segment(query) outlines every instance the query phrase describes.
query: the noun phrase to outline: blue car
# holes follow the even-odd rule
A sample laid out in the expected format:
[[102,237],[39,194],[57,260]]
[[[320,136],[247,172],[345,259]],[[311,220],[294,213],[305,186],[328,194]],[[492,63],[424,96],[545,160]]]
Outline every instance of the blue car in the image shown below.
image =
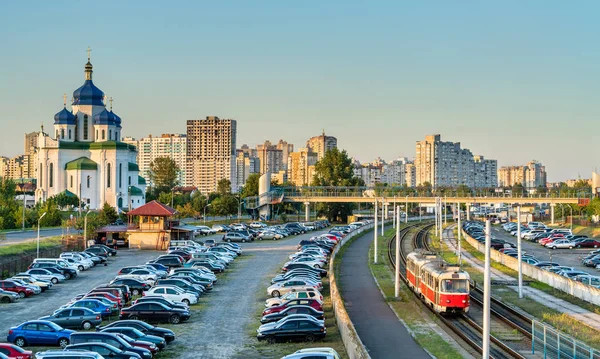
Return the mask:
[[159,263],[147,263],[145,264],[151,266],[157,270],[164,271],[168,273],[169,273],[169,267],[163,265]]
[[62,327],[50,321],[38,320],[24,322],[19,326],[10,328],[9,333],[6,340],[20,347],[31,345],[53,346],[57,345],[63,348],[69,344],[70,335],[76,331],[72,330],[64,329]]
[[112,308],[98,300],[94,299],[81,299],[67,306],[67,307],[78,308],[86,308],[90,309],[95,312],[100,313],[103,319],[109,318],[112,313]]

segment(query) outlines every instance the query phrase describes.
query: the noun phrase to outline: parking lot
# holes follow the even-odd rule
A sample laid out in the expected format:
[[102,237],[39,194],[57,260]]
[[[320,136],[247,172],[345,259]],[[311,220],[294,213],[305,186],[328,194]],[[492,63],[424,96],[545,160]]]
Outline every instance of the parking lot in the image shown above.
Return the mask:
[[[569,266],[589,273],[593,275],[600,275],[599,271],[593,268],[586,267],[581,263],[581,259],[594,249],[589,248],[581,249],[558,249],[554,250],[544,247],[537,243],[533,243],[524,239],[522,242],[523,251],[534,256],[541,261],[549,261],[556,262],[564,266]],[[517,241],[517,238],[512,236],[499,225],[492,225],[492,237],[505,240],[516,245]]]

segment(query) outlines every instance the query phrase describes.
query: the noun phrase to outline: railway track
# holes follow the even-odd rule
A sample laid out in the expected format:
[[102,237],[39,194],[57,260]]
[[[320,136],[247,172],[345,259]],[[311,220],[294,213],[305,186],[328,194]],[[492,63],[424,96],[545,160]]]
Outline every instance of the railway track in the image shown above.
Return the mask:
[[[426,305],[442,322],[469,345],[479,353],[483,353],[482,340],[483,327],[470,315],[463,315],[452,317],[446,317],[435,311],[430,306]],[[405,272],[406,254],[420,248],[430,251],[428,243],[428,233],[433,224],[413,225],[400,230],[400,275],[406,283]],[[531,319],[498,301],[492,298],[491,314],[495,320],[499,321],[517,330],[527,340],[531,340]],[[491,334],[490,339],[490,358],[498,359],[511,358],[525,358],[522,354]],[[478,287],[471,287],[471,306],[475,305],[483,309],[483,293]],[[391,267],[395,270],[395,237],[388,243],[388,256]],[[410,241],[409,235],[416,230]]]

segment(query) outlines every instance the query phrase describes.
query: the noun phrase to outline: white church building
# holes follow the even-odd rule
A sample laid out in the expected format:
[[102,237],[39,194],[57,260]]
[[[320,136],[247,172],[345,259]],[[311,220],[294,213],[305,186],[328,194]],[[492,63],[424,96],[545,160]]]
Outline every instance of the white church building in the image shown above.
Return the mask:
[[85,66],[85,83],[74,92],[71,110],[67,110],[65,97],[65,107],[54,116],[54,132],[50,134],[44,133],[43,128],[39,135],[35,159],[35,168],[37,183],[35,194],[36,202],[43,201],[64,191],[67,195],[79,197],[88,209],[101,209],[105,202],[118,209],[133,209],[145,204],[145,195],[146,183],[139,173],[139,169],[136,160],[137,151],[135,146],[119,141],[122,129],[122,120],[112,110],[112,98],[111,108],[107,110],[105,94],[92,82],[92,67],[88,51],[88,61]]

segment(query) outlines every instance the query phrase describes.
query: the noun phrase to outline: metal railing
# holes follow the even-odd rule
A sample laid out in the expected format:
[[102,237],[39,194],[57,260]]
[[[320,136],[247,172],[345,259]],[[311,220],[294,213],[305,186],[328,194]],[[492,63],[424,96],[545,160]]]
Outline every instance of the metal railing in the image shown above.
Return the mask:
[[600,359],[600,351],[597,350],[547,325],[537,321],[533,321],[532,330],[532,354],[539,353],[544,358],[559,359]]

